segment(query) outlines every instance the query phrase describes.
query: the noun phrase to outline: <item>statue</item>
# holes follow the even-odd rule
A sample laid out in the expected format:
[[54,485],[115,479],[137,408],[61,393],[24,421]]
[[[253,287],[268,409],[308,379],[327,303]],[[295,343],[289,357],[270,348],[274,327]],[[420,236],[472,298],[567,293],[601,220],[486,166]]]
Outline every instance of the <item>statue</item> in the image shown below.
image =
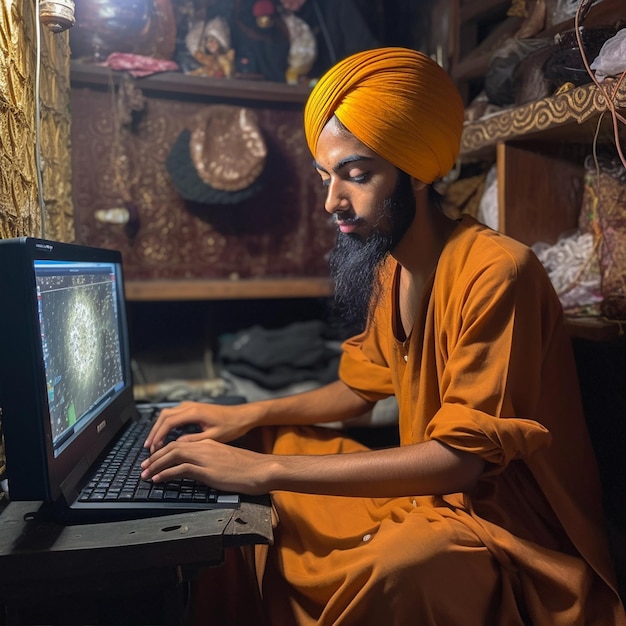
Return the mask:
[[205,22],[198,22],[192,26],[185,39],[187,47],[192,56],[201,65],[187,73],[193,75],[222,78],[230,78],[233,74],[235,51],[231,46],[230,35],[230,29],[227,21],[219,16]]

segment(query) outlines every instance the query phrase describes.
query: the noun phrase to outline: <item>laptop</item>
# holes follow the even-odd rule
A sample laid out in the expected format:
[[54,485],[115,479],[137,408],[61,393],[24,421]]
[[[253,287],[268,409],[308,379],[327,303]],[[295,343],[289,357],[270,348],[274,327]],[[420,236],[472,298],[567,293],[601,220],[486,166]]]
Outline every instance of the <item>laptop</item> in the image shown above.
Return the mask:
[[[128,466],[136,478],[140,461],[148,455],[143,445],[152,420],[162,406],[136,405],[133,394],[122,264],[120,251],[25,237],[0,241],[0,404],[6,456],[6,472],[10,500],[42,501],[42,514],[68,521],[105,521],[217,508],[237,508],[241,502],[238,494],[224,493],[185,480],[158,486],[140,479],[134,492],[117,475]],[[127,449],[134,445],[141,457],[133,461],[113,461],[116,468],[100,471],[100,465],[120,447]],[[95,481],[103,476],[115,487],[97,486]],[[233,403],[233,398],[225,397],[224,402]]]

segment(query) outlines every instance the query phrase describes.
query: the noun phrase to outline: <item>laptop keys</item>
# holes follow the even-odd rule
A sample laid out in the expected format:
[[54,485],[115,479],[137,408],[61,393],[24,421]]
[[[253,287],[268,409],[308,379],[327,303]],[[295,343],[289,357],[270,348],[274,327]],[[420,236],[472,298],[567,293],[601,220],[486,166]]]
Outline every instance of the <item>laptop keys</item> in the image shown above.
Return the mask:
[[[212,503],[217,501],[219,492],[189,479],[183,479],[172,481],[166,484],[155,484],[142,480],[140,464],[148,456],[148,452],[142,445],[149,428],[145,423],[138,422],[132,425],[108,455],[101,467],[81,493],[78,501],[89,502],[162,502],[185,503]],[[130,439],[137,443],[131,446]],[[138,435],[137,430],[143,431]]]

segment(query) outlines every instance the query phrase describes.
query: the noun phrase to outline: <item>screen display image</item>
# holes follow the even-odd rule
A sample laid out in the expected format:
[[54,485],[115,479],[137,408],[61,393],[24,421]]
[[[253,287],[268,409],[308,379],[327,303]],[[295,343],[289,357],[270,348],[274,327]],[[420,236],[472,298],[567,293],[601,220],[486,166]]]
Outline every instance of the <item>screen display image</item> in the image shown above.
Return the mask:
[[59,455],[76,434],[89,423],[101,408],[113,399],[124,386],[124,366],[121,348],[115,265],[106,263],[51,261],[35,261],[35,274],[37,290],[38,313],[46,379],[50,422],[55,456]]

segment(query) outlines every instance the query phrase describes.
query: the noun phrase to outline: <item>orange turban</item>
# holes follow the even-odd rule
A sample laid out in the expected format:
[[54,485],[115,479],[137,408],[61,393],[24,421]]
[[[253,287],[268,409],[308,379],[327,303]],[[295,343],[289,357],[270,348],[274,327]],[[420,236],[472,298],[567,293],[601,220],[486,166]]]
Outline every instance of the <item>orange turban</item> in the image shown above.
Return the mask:
[[414,50],[396,47],[369,50],[354,54],[335,65],[320,79],[309,96],[304,113],[304,127],[309,148],[314,156],[320,133],[334,114],[350,132],[377,154],[420,181],[430,183],[448,173],[457,159],[463,125],[463,105],[459,92],[446,72],[434,61],[424,54]]

